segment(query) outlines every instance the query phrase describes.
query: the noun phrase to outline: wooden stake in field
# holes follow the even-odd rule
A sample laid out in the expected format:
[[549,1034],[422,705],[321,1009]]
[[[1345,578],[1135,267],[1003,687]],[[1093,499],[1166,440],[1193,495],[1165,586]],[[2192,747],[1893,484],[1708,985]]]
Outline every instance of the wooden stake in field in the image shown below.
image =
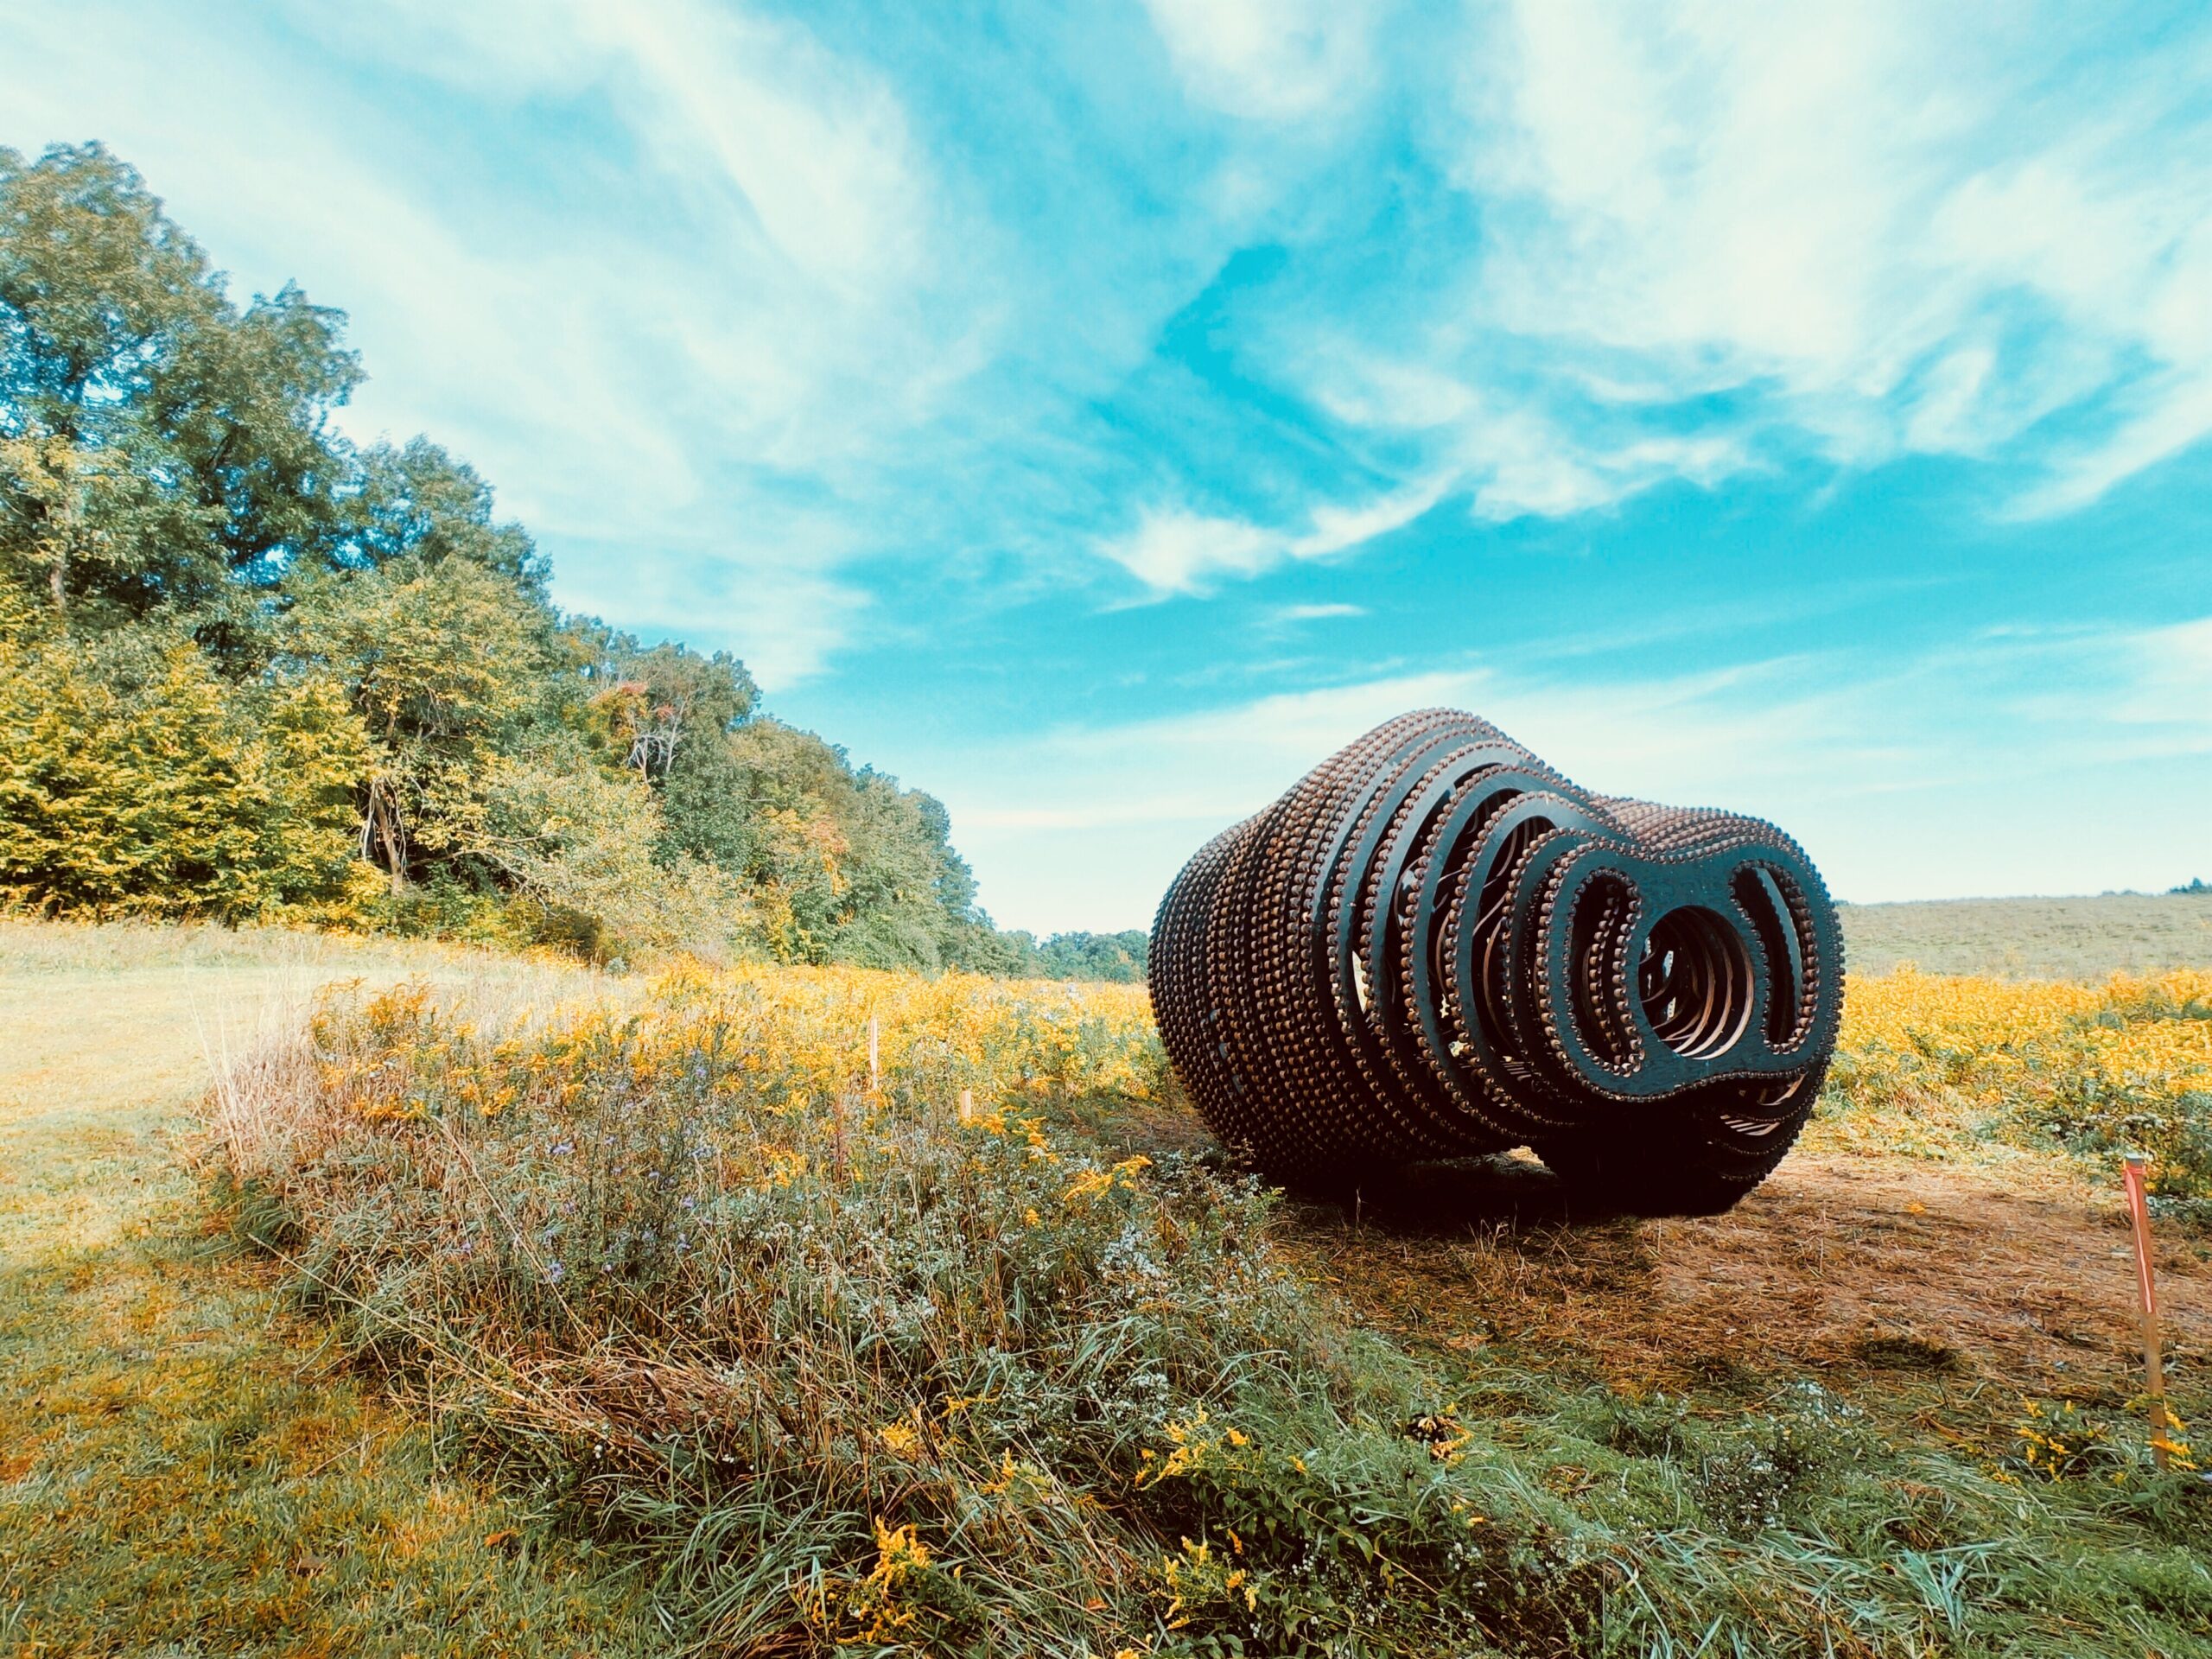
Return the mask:
[[971,1121],[974,1116],[973,1090],[963,1089],[960,1093],[958,1102],[958,1115],[961,1122],[965,1122]]
[[878,1016],[871,1014],[868,1024],[868,1048],[869,1088],[871,1095],[880,1092],[880,1025]]
[[2164,1398],[2159,1328],[2145,1185],[2145,1160],[2142,1154],[2130,1154],[2125,1160],[2125,1185],[2133,1227],[2140,1312],[2142,1316],[2153,1460],[2156,1468],[2167,1468],[2171,1429]]

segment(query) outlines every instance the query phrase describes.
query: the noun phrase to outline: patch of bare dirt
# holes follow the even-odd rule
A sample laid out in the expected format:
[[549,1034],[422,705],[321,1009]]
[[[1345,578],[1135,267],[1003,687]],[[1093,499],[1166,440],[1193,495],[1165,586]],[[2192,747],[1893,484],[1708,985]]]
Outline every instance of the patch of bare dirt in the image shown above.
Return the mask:
[[[1548,1215],[1541,1172],[1502,1172],[1510,1202],[1472,1191],[1458,1213],[1433,1182],[1418,1217],[1310,1204],[1293,1208],[1285,1242],[1312,1273],[1334,1285],[1363,1316],[1405,1338],[1467,1351],[1500,1342],[1583,1361],[1605,1377],[1646,1383],[1766,1370],[1778,1363],[1870,1373],[1911,1370],[1980,1376],[2022,1390],[2130,1392],[2140,1386],[2142,1357],[2129,1233],[2118,1202],[2057,1181],[2030,1191],[1954,1166],[1802,1154],[1726,1216],[1689,1218],[1614,1218],[1578,1223]],[[2203,1375],[2212,1344],[2212,1249],[2176,1232],[2160,1240],[2158,1267],[2168,1355],[2177,1381]]]

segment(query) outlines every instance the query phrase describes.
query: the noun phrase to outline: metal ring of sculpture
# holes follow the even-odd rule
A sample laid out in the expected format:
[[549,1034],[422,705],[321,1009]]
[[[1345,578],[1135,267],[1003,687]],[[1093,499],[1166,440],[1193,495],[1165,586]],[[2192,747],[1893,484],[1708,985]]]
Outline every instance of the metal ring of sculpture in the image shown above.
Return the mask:
[[1808,1116],[1833,1052],[1843,995],[1841,937],[1824,884],[1800,848],[1770,823],[1718,810],[1675,808],[1581,791],[1486,721],[1455,710],[1422,710],[1388,721],[1321,763],[1268,807],[1211,841],[1189,861],[1161,902],[1153,929],[1148,987],[1165,1046],[1194,1103],[1222,1141],[1271,1177],[1308,1187],[1341,1188],[1393,1167],[1528,1147],[1569,1182],[1624,1205],[1702,1211],[1726,1208],[1776,1167]]

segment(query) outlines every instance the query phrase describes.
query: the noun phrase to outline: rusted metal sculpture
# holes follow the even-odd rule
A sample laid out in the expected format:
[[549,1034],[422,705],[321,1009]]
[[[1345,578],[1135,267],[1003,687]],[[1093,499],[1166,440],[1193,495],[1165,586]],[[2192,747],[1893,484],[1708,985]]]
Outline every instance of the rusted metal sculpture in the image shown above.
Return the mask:
[[1269,807],[1211,840],[1190,860],[1162,901],[1152,933],[1149,990],[1166,1046],[1195,1103],[1223,1141],[1277,1179],[1338,1189],[1392,1167],[1527,1146],[1575,1186],[1627,1205],[1708,1211],[1730,1205],[1778,1164],[1808,1115],[1832,1055],[1842,998],[1841,941],[1820,875],[1795,842],[1759,819],[1597,795],[1576,787],[1489,723],[1456,710],[1421,710],[1385,723],[1319,765]]

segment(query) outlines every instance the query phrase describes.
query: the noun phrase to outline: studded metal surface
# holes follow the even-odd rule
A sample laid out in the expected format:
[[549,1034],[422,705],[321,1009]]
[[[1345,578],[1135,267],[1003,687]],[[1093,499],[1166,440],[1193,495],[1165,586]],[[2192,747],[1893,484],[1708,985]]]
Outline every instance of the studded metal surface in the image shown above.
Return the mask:
[[1570,1181],[1701,1208],[1724,1207],[1775,1167],[1808,1116],[1832,1054],[1842,996],[1841,940],[1827,890],[1801,849],[1770,823],[1719,810],[1669,807],[1580,790],[1484,721],[1455,710],[1431,709],[1388,721],[1319,764],[1274,803],[1199,849],[1163,898],[1153,930],[1149,988],[1164,1043],[1194,1103],[1227,1145],[1272,1177],[1311,1187],[1340,1187],[1393,1166],[1529,1146]]

